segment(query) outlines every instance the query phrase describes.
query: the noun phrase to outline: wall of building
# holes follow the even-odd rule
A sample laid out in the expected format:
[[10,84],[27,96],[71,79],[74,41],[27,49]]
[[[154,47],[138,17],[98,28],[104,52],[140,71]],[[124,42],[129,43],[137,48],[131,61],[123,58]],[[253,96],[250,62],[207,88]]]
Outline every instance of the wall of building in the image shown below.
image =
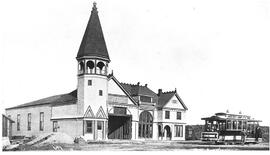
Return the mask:
[[[91,106],[91,108],[94,114],[96,115],[101,105],[105,113],[107,110],[107,105],[106,107],[108,96],[108,83],[107,78],[106,76],[94,75],[83,75],[79,77],[78,78],[78,104],[79,114],[84,114],[88,107],[89,106]],[[92,84],[90,87],[88,84],[88,80],[92,80]],[[102,90],[102,96],[99,96],[99,90]]]
[[[50,119],[51,119],[51,107],[48,105],[40,105],[42,106],[23,107],[25,108],[12,109],[6,110],[6,115],[8,116],[10,115],[12,120],[16,121],[13,124],[12,130],[13,136],[29,136],[52,132],[52,123]],[[40,112],[43,112],[44,114],[44,130],[42,131],[40,131]],[[31,113],[31,130],[28,130],[27,125],[28,119],[27,121],[28,113]],[[17,114],[20,114],[20,129],[18,132],[17,127]]]
[[[174,97],[172,97],[164,107],[162,110],[159,110],[155,113],[157,113],[157,117],[156,117],[159,122],[176,123],[180,123],[182,124],[186,122],[186,111],[182,105],[181,104],[176,97],[175,95]],[[170,111],[170,117],[169,119],[165,119],[165,111]],[[177,112],[181,112],[181,120],[178,120],[177,117]],[[176,103],[172,102],[174,101],[178,101]]]
[[74,138],[83,135],[83,120],[81,119],[64,119],[60,120],[55,120],[53,121],[57,121],[59,129],[58,127],[57,132],[62,132],[67,134]]
[[[158,121],[160,121],[160,122],[175,123],[185,123],[186,121],[186,111],[182,110],[173,110],[164,108],[162,111],[162,119]],[[168,119],[165,118],[165,114],[166,112],[164,111],[170,111],[170,118]],[[180,121],[178,118],[177,120],[177,112],[181,112],[181,117]]]
[[[54,106],[52,108],[52,118],[68,117],[71,116],[81,116],[79,115],[77,113],[77,106],[78,108],[77,104],[70,104],[70,105]],[[84,115],[80,115],[82,116]]]

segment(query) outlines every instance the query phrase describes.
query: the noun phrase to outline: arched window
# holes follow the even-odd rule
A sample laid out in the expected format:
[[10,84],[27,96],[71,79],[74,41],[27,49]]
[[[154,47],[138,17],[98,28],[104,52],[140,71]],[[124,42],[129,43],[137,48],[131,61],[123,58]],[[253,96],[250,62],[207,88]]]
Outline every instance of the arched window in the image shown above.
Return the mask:
[[95,66],[93,61],[89,61],[87,62],[87,66],[89,69],[93,69],[94,67]]
[[87,67],[87,73],[94,73],[94,69],[95,65],[93,61],[87,61],[86,65]]
[[84,62],[82,60],[79,64],[79,69],[80,73],[83,73],[84,71]]
[[139,121],[139,137],[144,138],[152,138],[153,122],[153,118],[150,112],[146,111],[144,111],[140,114]]
[[98,66],[100,70],[102,70],[104,66],[105,66],[103,62],[98,62],[97,64],[97,68]]
[[97,65],[99,72],[97,72],[101,74],[104,73],[106,72],[102,72],[105,65],[104,63],[100,61],[100,62],[97,63]]

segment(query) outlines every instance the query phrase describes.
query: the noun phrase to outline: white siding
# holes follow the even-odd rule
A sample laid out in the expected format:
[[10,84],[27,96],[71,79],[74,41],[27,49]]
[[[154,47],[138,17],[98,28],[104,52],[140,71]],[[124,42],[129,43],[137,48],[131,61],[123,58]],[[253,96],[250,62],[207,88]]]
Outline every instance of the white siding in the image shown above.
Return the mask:
[[[37,134],[52,132],[52,123],[50,119],[51,119],[51,107],[48,105],[42,105],[44,106],[25,107],[23,108],[6,110],[6,114],[7,116],[10,115],[12,120],[16,121],[15,122],[12,127],[12,132],[14,136],[19,135],[27,135],[25,136],[39,135]],[[44,112],[44,130],[42,131],[40,131],[40,112]],[[27,117],[28,113],[31,113],[31,129],[29,132],[27,129]],[[20,114],[20,131],[17,131],[17,114]]]

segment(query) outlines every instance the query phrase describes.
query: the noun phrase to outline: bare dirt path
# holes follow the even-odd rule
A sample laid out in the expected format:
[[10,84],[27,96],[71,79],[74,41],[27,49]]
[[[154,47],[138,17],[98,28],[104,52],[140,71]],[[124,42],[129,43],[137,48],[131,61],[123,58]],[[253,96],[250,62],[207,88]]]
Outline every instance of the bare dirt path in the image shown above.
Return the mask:
[[[94,151],[167,151],[188,150],[268,150],[269,152],[269,143],[254,144],[236,145],[216,145],[204,143],[200,141],[137,141],[115,140],[110,140],[108,141],[90,142],[87,144],[55,144],[55,146],[60,146],[65,150],[71,150]],[[50,143],[49,144],[37,147],[28,147],[26,146],[19,150],[53,150],[53,148]]]

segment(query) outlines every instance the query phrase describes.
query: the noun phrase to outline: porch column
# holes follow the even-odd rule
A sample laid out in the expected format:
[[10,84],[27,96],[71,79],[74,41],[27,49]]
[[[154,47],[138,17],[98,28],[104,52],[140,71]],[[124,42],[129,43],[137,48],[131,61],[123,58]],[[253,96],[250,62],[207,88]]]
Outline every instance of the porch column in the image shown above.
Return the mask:
[[153,123],[152,137],[153,140],[158,140],[158,133],[159,135],[158,130],[158,123]]
[[108,138],[108,120],[105,120],[104,123],[104,128],[103,128],[104,130],[103,135],[104,133],[103,139],[107,140]]

